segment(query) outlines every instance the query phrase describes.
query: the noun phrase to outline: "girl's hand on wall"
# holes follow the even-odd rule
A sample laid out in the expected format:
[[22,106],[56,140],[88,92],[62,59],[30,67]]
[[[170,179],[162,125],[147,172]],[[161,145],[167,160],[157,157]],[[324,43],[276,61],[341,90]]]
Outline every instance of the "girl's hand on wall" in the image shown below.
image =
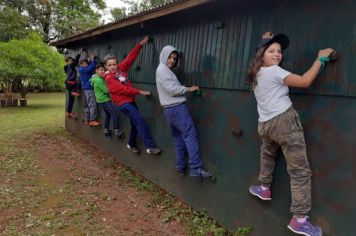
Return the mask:
[[318,54],[318,58],[325,57],[331,56],[329,55],[335,50],[331,48],[327,48],[325,49],[320,50]]
[[140,42],[141,47],[142,46],[148,42],[149,41],[149,37],[147,36],[145,36]]

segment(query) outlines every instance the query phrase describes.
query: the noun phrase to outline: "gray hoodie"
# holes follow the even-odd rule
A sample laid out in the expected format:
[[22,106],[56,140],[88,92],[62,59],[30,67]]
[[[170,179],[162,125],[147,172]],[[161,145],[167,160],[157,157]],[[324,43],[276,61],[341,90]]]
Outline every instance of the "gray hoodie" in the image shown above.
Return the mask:
[[172,106],[177,105],[186,101],[186,98],[184,94],[188,92],[188,88],[181,85],[176,76],[172,71],[166,64],[169,56],[173,52],[178,50],[173,47],[167,44],[162,50],[160,56],[160,63],[156,71],[156,83],[159,96],[160,104],[164,107],[168,107]]

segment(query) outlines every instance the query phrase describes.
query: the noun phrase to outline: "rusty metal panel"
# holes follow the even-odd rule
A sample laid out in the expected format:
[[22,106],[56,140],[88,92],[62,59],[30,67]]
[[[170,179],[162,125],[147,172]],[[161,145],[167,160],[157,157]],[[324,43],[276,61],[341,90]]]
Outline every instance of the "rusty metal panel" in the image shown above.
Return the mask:
[[[129,73],[136,86],[154,92],[153,100],[138,97],[138,104],[157,142],[164,150],[162,155],[156,159],[133,155],[125,149],[125,141],[105,139],[100,130],[83,126],[80,121],[65,120],[68,129],[115,156],[122,162],[134,169],[147,178],[197,209],[206,209],[211,217],[231,229],[241,226],[251,226],[255,228],[253,235],[266,235],[283,236],[288,234],[285,227],[290,217],[288,210],[290,201],[289,179],[283,158],[279,158],[273,188],[273,202],[264,204],[250,197],[248,193],[248,186],[258,180],[260,140],[257,133],[257,109],[253,94],[246,91],[245,78],[247,66],[252,57],[260,35],[267,30],[287,33],[291,39],[291,44],[285,54],[284,66],[293,72],[304,73],[316,58],[318,48],[333,46],[340,56],[337,62],[329,64],[309,89],[292,89],[292,99],[295,107],[300,113],[305,132],[309,158],[313,173],[313,209],[311,215],[312,220],[323,227],[327,235],[353,236],[356,229],[354,222],[356,215],[356,191],[352,188],[356,183],[355,135],[356,127],[353,122],[356,118],[356,67],[355,52],[356,2],[352,0],[299,1],[275,0],[264,2],[253,0],[243,3],[239,1],[221,0],[209,4],[149,21],[71,45],[72,50],[84,46],[97,52],[103,58],[108,52],[116,55],[120,61],[146,33],[153,37],[153,41],[144,47]],[[198,131],[202,157],[206,166],[218,174],[218,182],[201,181],[188,177],[181,178],[174,173],[174,144],[157,99],[155,84],[155,74],[161,48],[170,43],[180,51],[180,60],[175,72],[185,85],[196,84],[203,87],[203,97],[190,96],[188,100]],[[235,128],[242,128],[243,137],[235,137],[230,130]],[[83,113],[81,97],[75,104],[77,114]],[[127,133],[130,123],[122,115],[120,119]]]
[[[144,153],[136,155],[128,151],[125,147],[127,140],[108,139],[104,137],[102,129],[88,127],[83,125],[80,120],[66,119],[67,129],[116,157],[123,163],[166,190],[199,210],[206,209],[209,215],[230,229],[235,229],[240,226],[250,226],[255,228],[251,235],[281,236],[290,235],[286,227],[291,216],[289,212],[290,198],[289,178],[283,157],[278,158],[273,187],[273,201],[269,203],[259,201],[250,196],[248,189],[249,185],[256,183],[259,170],[259,155],[260,141],[257,131],[257,114],[255,101],[252,93],[240,91],[208,89],[204,89],[202,97],[192,96],[188,97],[188,104],[197,128],[202,159],[207,168],[217,173],[217,182],[206,181],[200,182],[199,178],[177,175],[174,170],[175,158],[173,139],[158,101],[155,86],[140,83],[135,86],[155,92],[151,101],[139,96],[137,100],[139,108],[149,126],[149,128],[157,142],[163,149],[163,153],[157,158],[151,158]],[[310,95],[293,95],[294,108],[299,111],[304,128],[309,159],[313,173],[312,184],[313,208],[311,214],[312,221],[322,226],[327,235],[353,236],[356,229],[354,222],[356,215],[356,190],[352,187],[356,182],[355,138],[356,126],[352,124],[356,117],[356,107],[355,98],[345,97],[333,97]],[[74,113],[82,114],[82,97],[75,101]],[[120,120],[125,132],[129,133],[129,120],[121,114]],[[239,138],[232,133],[233,128],[243,129],[243,135]],[[103,111],[98,118],[103,121]],[[143,148],[143,144],[139,141],[138,146]]]

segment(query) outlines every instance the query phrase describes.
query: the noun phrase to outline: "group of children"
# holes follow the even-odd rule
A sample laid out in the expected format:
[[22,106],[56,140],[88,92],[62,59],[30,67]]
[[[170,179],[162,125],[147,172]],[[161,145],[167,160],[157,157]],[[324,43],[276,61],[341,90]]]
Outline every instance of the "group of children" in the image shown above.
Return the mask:
[[[117,62],[117,59],[113,55],[108,55],[104,58],[103,63],[97,63],[93,56],[89,62],[86,58],[80,59],[81,49],[74,61],[72,58],[67,58],[67,64],[64,68],[75,68],[79,59],[79,64],[78,70],[81,84],[86,104],[84,110],[84,123],[91,126],[100,125],[96,119],[97,115],[97,103],[101,106],[105,113],[104,132],[104,136],[111,136],[110,125],[110,120],[113,120],[114,135],[121,139],[125,138],[125,132],[119,128],[118,114],[122,113],[129,118],[131,125],[130,132],[126,148],[135,153],[141,152],[136,143],[137,135],[141,138],[148,154],[158,155],[163,150],[157,146],[153,138],[145,121],[141,115],[135,102],[135,95],[150,96],[152,92],[138,89],[134,87],[128,77],[128,72],[144,45],[149,41],[149,37],[146,36],[135,46],[121,62]],[[197,86],[187,87],[181,85],[172,71],[168,68],[173,68],[177,63],[177,49],[169,51],[163,49],[160,57],[171,63],[168,66],[162,59],[159,67],[157,70],[157,85],[163,86],[159,88],[160,101],[165,110],[165,114],[172,130],[175,141],[177,157],[176,171],[183,176],[187,170],[185,163],[185,150],[187,150],[189,155],[189,175],[207,178],[214,174],[204,169],[200,158],[196,131],[189,113],[185,104],[185,93],[195,91],[199,89]],[[71,112],[73,104],[72,100],[68,101],[67,114],[70,118],[76,116]],[[73,97],[73,91],[68,87],[69,97]],[[182,114],[181,119],[176,119],[175,114]],[[170,54],[174,55],[174,59],[170,59]],[[66,83],[67,85],[69,80],[67,75]],[[93,73],[95,67],[95,75]],[[171,74],[167,74],[169,70]]]
[[[322,236],[321,228],[310,223],[307,215],[311,208],[311,172],[307,156],[303,130],[298,113],[294,110],[289,95],[289,87],[308,87],[314,80],[323,64],[334,50],[330,48],[320,50],[317,58],[309,70],[302,75],[294,74],[282,68],[283,52],[289,45],[289,38],[285,35],[266,32],[263,36],[256,50],[255,56],[248,70],[248,80],[254,92],[257,102],[258,118],[258,132],[262,139],[260,171],[259,179],[261,184],[250,187],[249,192],[260,199],[267,201],[271,200],[271,189],[275,164],[279,148],[281,148],[287,163],[287,168],[291,181],[292,203],[290,209],[293,215],[287,227],[295,233],[310,236]],[[95,59],[91,62],[81,61],[78,69],[87,105],[85,109],[86,121],[91,125],[97,125],[96,116],[96,102],[102,106],[106,115],[104,134],[110,136],[109,124],[112,117],[114,124],[114,134],[124,139],[124,132],[118,128],[117,115],[120,111],[130,119],[131,127],[127,148],[136,153],[141,152],[136,144],[136,138],[139,134],[146,148],[146,152],[150,154],[159,154],[162,150],[156,144],[150,133],[147,125],[138,110],[135,100],[135,95],[150,96],[151,92],[134,88],[128,77],[128,72],[143,46],[148,42],[149,38],[145,36],[131,51],[124,60],[118,63],[115,57],[110,55],[106,56],[103,64],[96,64]],[[198,86],[187,87],[182,85],[172,70],[178,63],[178,50],[168,44],[161,51],[156,72],[156,84],[160,103],[164,110],[164,115],[169,125],[174,140],[176,153],[176,171],[183,176],[187,170],[185,159],[185,152],[189,157],[189,176],[210,177],[214,174],[204,169],[199,153],[196,129],[186,104],[185,94],[199,90]],[[70,58],[71,62],[65,68],[67,76],[66,82],[69,94],[67,116],[73,116],[71,110],[73,103],[71,99],[74,89],[67,83],[74,80],[70,76],[78,60],[78,55],[75,60]],[[95,75],[91,77],[90,72],[95,68]]]

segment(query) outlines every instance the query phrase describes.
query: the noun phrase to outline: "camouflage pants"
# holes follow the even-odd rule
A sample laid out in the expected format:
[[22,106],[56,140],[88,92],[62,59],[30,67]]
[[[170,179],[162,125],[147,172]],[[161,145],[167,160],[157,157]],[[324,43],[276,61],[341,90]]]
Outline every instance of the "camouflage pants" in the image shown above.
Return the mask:
[[305,215],[311,210],[311,172],[307,156],[303,130],[298,113],[291,106],[288,110],[268,121],[258,123],[258,130],[259,134],[262,138],[260,171],[259,180],[266,186],[270,186],[273,179],[272,175],[274,170],[279,148],[280,146],[287,164],[287,168],[290,178],[292,201],[290,211],[295,214]]

